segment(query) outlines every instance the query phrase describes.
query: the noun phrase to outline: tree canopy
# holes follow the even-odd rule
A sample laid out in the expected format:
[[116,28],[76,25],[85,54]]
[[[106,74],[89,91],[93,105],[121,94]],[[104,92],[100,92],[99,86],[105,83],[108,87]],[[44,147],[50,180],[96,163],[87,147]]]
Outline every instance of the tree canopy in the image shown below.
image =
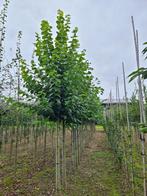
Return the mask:
[[71,33],[70,28],[70,15],[64,15],[63,11],[58,10],[56,23],[57,29],[57,33],[55,38],[53,38],[52,27],[48,21],[44,20],[41,23],[41,34],[36,33],[36,38],[34,54],[30,65],[27,65],[26,60],[21,60],[22,68],[22,76],[26,87],[30,94],[35,96],[38,104],[41,103],[42,113],[46,116],[53,120],[64,120],[68,123],[79,123],[86,120],[93,121],[97,120],[101,110],[101,106],[100,101],[98,95],[103,92],[100,86],[98,81],[98,87],[93,83],[92,69],[88,60],[87,62],[85,50],[80,51],[79,46],[80,46],[79,41],[77,36],[78,30],[77,26]]

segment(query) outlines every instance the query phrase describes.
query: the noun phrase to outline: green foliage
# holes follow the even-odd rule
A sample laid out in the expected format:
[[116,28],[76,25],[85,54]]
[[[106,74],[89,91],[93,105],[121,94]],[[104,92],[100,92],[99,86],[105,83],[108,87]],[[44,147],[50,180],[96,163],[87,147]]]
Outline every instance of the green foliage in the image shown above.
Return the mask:
[[[105,127],[109,142],[111,147],[118,162],[122,162],[124,158],[124,146],[123,148],[125,141],[126,143],[125,145],[129,145],[127,143],[128,143],[132,136],[130,134],[127,129],[127,124],[126,109],[126,105],[124,104],[120,105],[116,105],[112,106],[106,112],[106,122]],[[137,98],[135,93],[133,93],[131,98],[129,102],[128,103],[129,121],[130,121],[132,126],[136,127],[140,121],[139,108],[139,102]]]
[[3,181],[3,183],[6,187],[10,187],[14,182],[13,178],[8,176],[9,177],[5,177]]
[[147,133],[147,127],[142,127],[144,128],[140,128],[140,131],[144,133]]
[[138,69],[137,70],[132,72],[129,76],[130,78],[129,82],[130,82],[135,79],[140,75],[141,75],[143,79],[147,79],[147,68],[142,67]]
[[29,93],[35,96],[38,104],[39,112],[43,115],[48,117],[53,120],[64,120],[68,123],[79,123],[85,121],[97,121],[98,118],[101,118],[100,114],[102,111],[101,105],[98,96],[102,91],[101,87],[96,87],[93,83],[93,77],[91,71],[90,63],[86,60],[85,51],[79,51],[79,42],[77,36],[78,29],[76,28],[72,31],[72,35],[69,39],[70,27],[70,15],[65,15],[60,9],[57,14],[56,27],[57,25],[57,34],[54,40],[52,34],[52,27],[47,21],[43,20],[41,24],[41,35],[36,34],[36,38],[34,56],[29,67],[24,59],[21,61],[22,65],[22,76],[25,83],[25,87],[28,89]]
[[147,125],[143,123],[138,123],[139,131],[143,133],[147,133]]
[[30,123],[36,115],[34,109],[30,106],[28,104],[22,103],[17,102],[10,98],[6,99],[5,98],[5,102],[2,102],[0,105],[1,110],[0,111],[0,125],[10,125],[23,124]]
[[[137,124],[140,120],[139,107],[139,103],[138,99],[137,99],[135,94],[133,92],[133,94],[130,100],[129,107],[129,117],[131,122],[136,122]],[[125,111],[124,112],[125,114]]]
[[129,123],[127,118],[125,104],[117,105],[115,106],[111,105],[109,109],[106,110],[105,127],[106,132],[108,137],[108,140],[112,150],[113,150],[114,156],[117,161],[123,169],[127,175],[128,184],[131,188],[133,182],[133,189],[129,188],[130,196],[135,189],[135,194],[141,195],[140,191],[144,189],[141,185],[142,181],[141,177],[139,180],[139,178],[142,174],[142,168],[141,164],[142,160],[141,153],[141,146],[140,142],[142,137],[140,133],[147,133],[147,128],[146,124],[138,123],[140,122],[139,107],[139,102],[137,98],[135,93],[133,93],[133,94],[130,101],[128,103],[129,121]]
[[[144,56],[147,52],[147,47],[145,47],[142,52]],[[147,45],[147,42],[145,42],[144,45]],[[147,59],[147,56],[144,58]]]
[[115,120],[113,121],[108,118],[107,117],[106,128],[106,132],[108,139],[109,143],[114,154],[117,162],[121,165],[123,160],[123,152],[122,143],[123,145],[122,131],[123,131],[118,124],[114,123],[116,122]]
[[[135,79],[136,79],[136,77],[140,76],[144,79],[147,79],[147,68],[141,67],[140,68],[132,72],[129,76],[130,80],[129,79],[130,82]],[[145,47],[142,52],[144,56],[147,52],[147,47]],[[145,42],[144,45],[147,45],[147,42]],[[147,59],[147,56],[144,58]]]

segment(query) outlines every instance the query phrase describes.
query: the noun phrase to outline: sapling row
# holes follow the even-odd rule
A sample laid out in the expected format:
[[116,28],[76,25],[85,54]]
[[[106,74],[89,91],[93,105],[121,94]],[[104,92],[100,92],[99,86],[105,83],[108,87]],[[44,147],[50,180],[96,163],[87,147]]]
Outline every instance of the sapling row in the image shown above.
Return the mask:
[[[140,74],[138,77],[138,81],[139,97],[140,113],[140,123],[142,123],[146,124],[145,108],[144,106],[143,95],[143,91],[141,79],[141,78]],[[144,196],[146,196],[147,195],[146,184],[146,179],[145,158],[145,152],[144,139],[144,135],[145,134],[141,133],[141,137],[142,151],[142,156],[143,172],[143,176],[144,192]],[[141,68],[140,67],[139,54],[139,46],[138,31],[134,29],[136,28],[135,27],[133,17],[132,18],[132,22],[133,30],[134,40],[136,55],[137,69]]]
[[[117,78],[116,85],[116,94],[117,104],[115,105],[112,104],[112,92],[109,97],[110,105],[106,109],[105,113],[106,131],[108,138],[110,144],[116,158],[125,173],[126,189],[126,193],[129,193],[129,189],[131,190],[130,195],[137,195],[142,194],[145,196],[147,195],[146,190],[146,160],[145,149],[145,134],[147,129],[146,127],[146,123],[145,104],[143,94],[143,92],[146,98],[145,89],[142,84],[141,73],[143,78],[147,77],[146,76],[146,70],[140,68],[139,55],[139,45],[138,32],[135,28],[133,17],[132,18],[132,22],[134,41],[136,57],[137,66],[137,70],[129,75],[131,77],[130,82],[138,76],[138,86],[136,95],[133,93],[132,99],[128,102],[125,72],[124,67],[124,62],[122,66],[123,68],[124,94],[125,96],[125,104],[120,102],[119,93],[119,89],[118,80]],[[126,186],[129,185],[129,187]]]
[[[86,50],[80,51],[79,46],[80,46],[77,34],[79,29],[77,27],[70,31],[70,15],[64,15],[63,11],[58,10],[56,23],[57,29],[57,35],[53,36],[51,24],[44,19],[41,23],[40,34],[36,32],[36,38],[33,55],[30,65],[22,58],[20,44],[22,32],[18,32],[18,38],[16,52],[16,57],[12,59],[11,65],[8,69],[8,82],[5,86],[4,90],[9,94],[4,96],[4,105],[0,124],[1,128],[0,147],[1,153],[8,156],[11,164],[14,163],[16,172],[22,156],[26,154],[29,158],[34,160],[34,165],[40,158],[42,152],[44,164],[53,159],[55,170],[55,187],[57,195],[61,193],[62,189],[66,189],[67,183],[67,175],[69,166],[74,173],[80,162],[82,153],[92,137],[95,130],[95,124],[102,119],[102,108],[99,96],[103,90],[99,85],[99,81],[95,84],[90,63],[86,58]],[[23,103],[20,96],[20,92],[26,96],[25,103]],[[69,165],[67,158],[67,152],[71,154],[71,160]],[[70,135],[71,141],[70,147],[67,139]],[[12,68],[15,73],[15,78],[11,73]],[[31,103],[27,100],[31,99]],[[44,119],[40,120],[41,116]],[[6,87],[8,87],[7,92]]]

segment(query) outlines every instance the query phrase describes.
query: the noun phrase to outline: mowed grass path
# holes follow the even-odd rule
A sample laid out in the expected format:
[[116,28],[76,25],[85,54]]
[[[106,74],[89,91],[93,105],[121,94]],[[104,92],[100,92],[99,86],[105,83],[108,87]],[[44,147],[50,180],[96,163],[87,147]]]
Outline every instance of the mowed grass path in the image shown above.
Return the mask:
[[83,155],[81,163],[76,173],[69,177],[68,178],[68,189],[64,195],[71,196],[118,196],[125,195],[122,193],[121,186],[121,181],[123,177],[120,173],[115,164],[113,155],[108,145],[105,133],[103,130],[98,129],[94,135],[92,140],[88,146],[87,146]]

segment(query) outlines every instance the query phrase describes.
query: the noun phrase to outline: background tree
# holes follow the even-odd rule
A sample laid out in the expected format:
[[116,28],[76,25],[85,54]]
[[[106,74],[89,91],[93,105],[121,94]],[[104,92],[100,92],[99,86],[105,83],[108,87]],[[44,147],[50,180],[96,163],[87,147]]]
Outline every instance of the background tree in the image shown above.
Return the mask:
[[3,63],[4,47],[4,43],[6,31],[6,25],[7,17],[7,13],[9,2],[9,0],[5,0],[3,4],[2,11],[1,9],[0,16],[0,101],[2,97],[3,85],[3,75],[2,70],[3,72],[3,65],[4,67]]

